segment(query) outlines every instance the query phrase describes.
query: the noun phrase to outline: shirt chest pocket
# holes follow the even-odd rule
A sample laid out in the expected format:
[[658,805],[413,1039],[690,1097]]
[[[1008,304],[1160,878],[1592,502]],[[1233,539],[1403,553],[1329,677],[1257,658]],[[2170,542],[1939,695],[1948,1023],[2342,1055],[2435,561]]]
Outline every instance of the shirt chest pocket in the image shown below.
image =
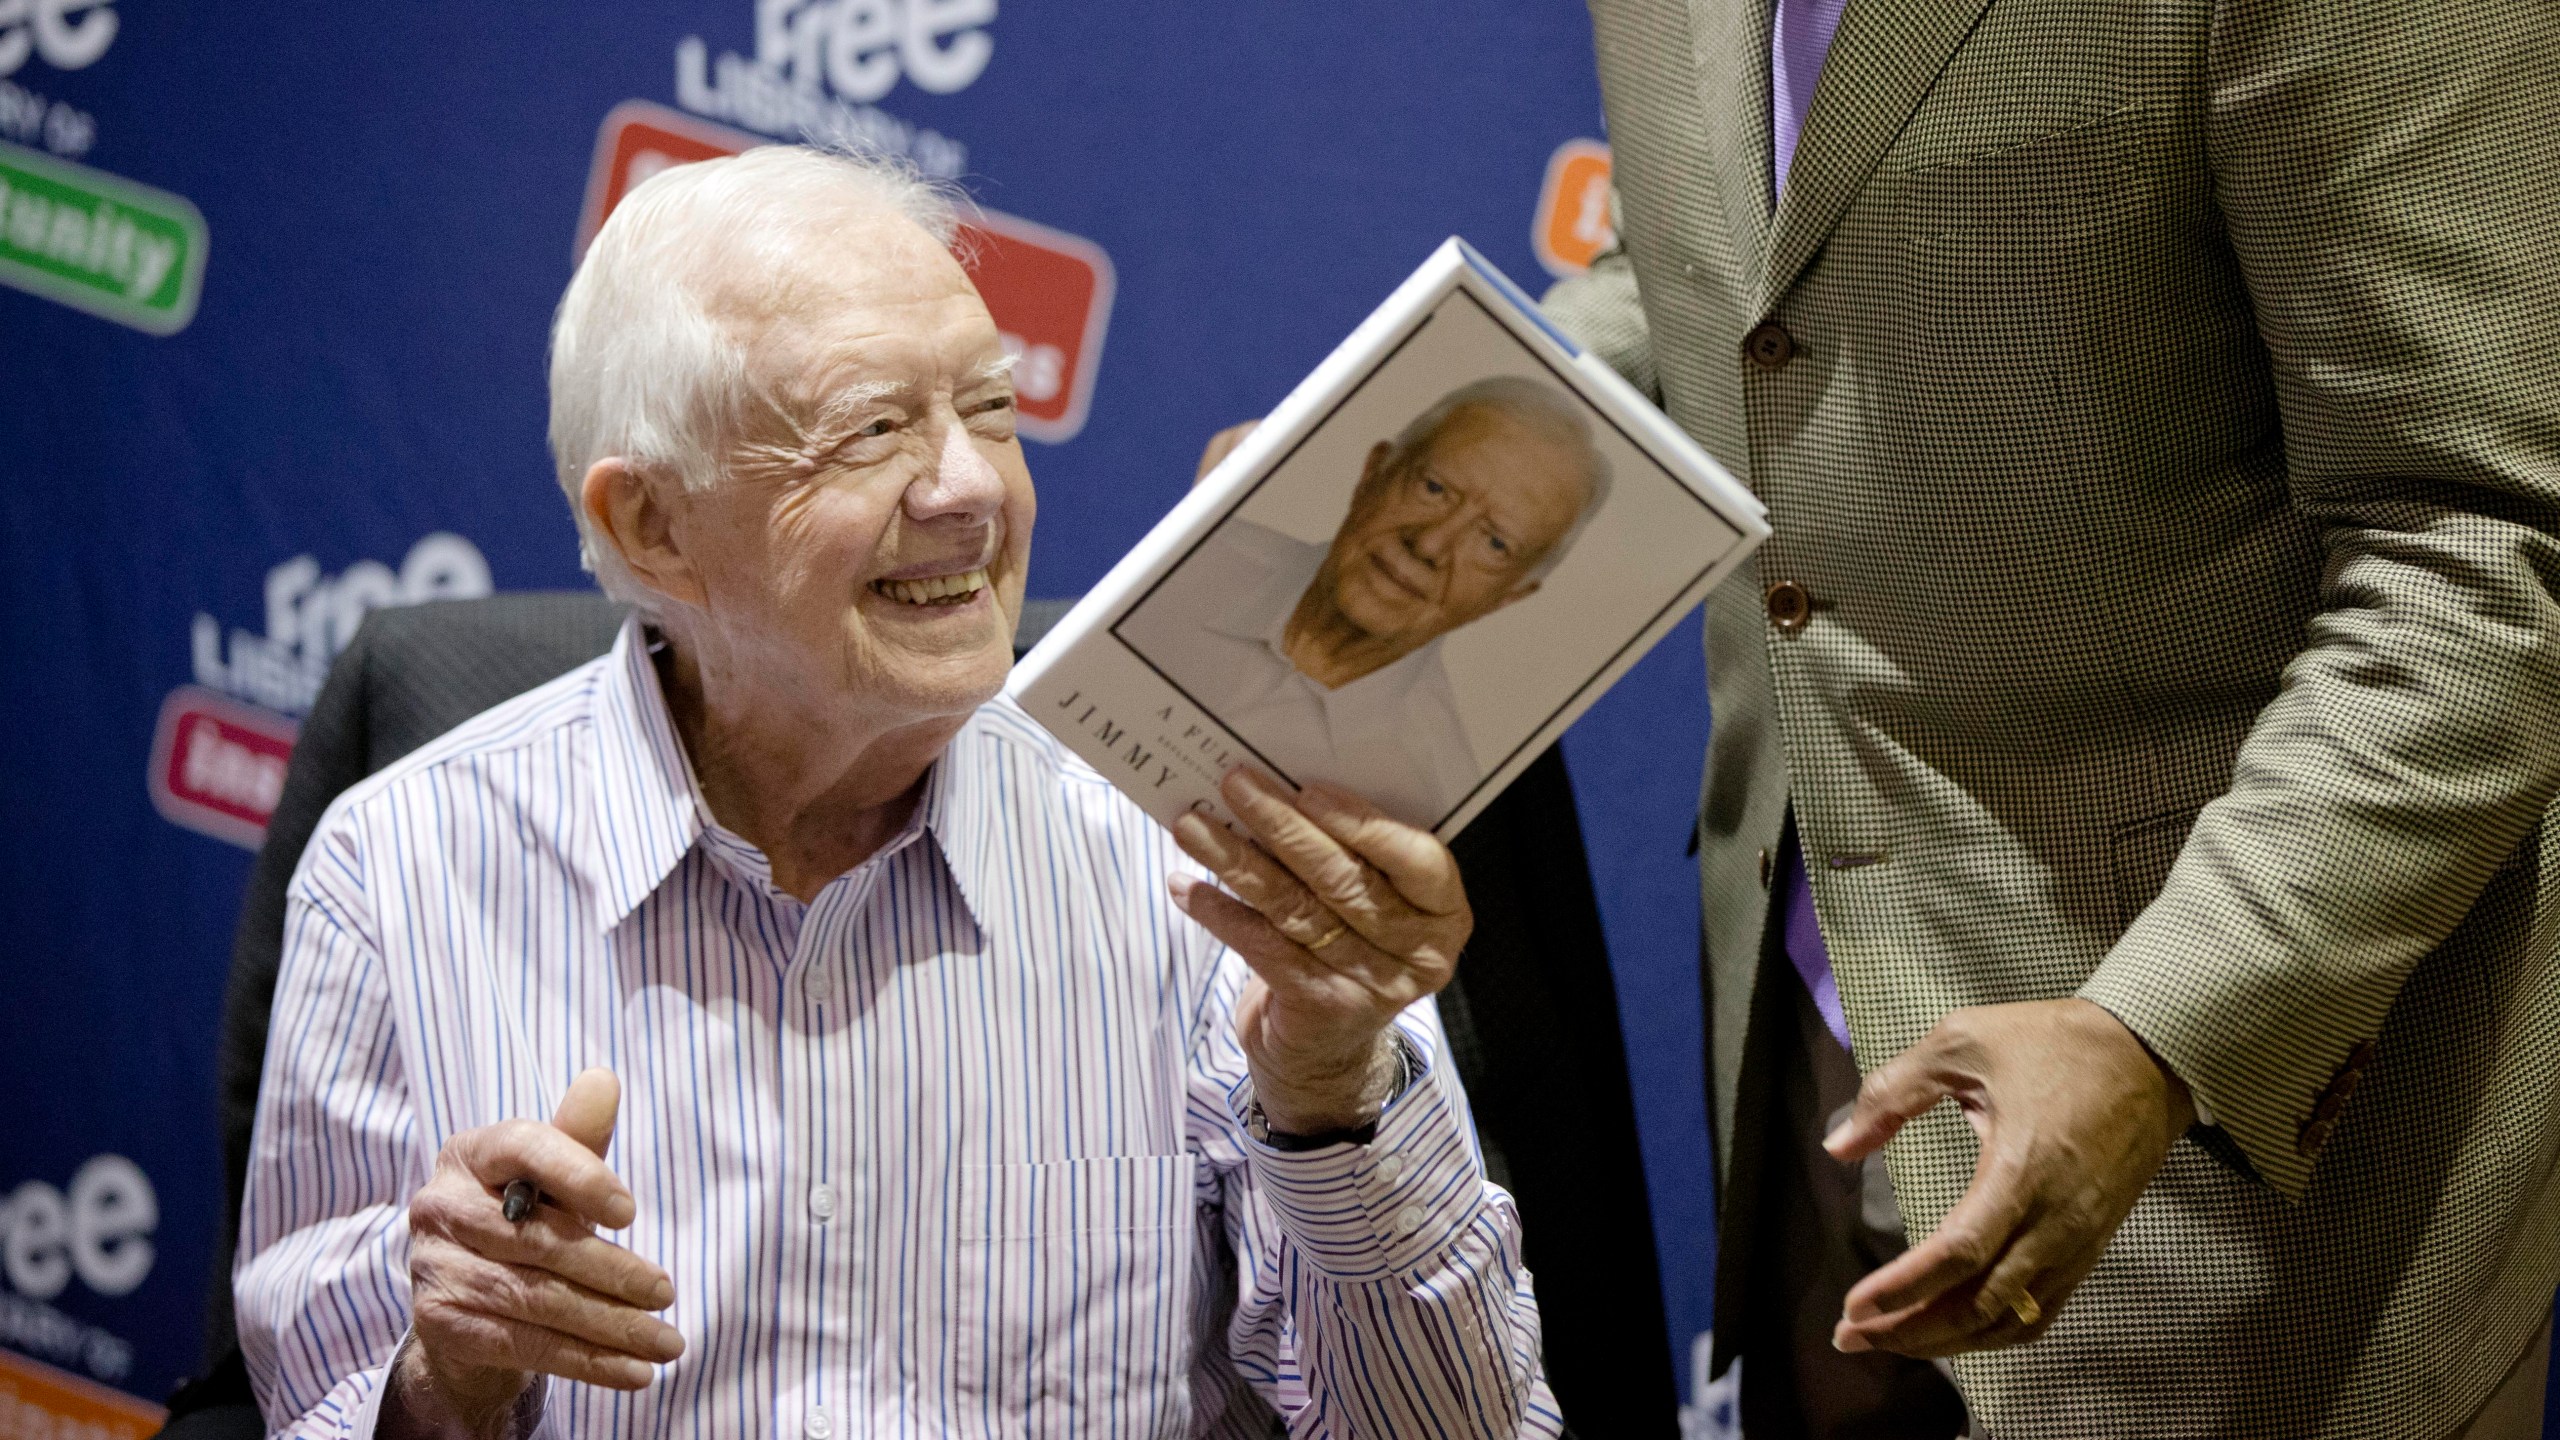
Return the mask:
[[1917,164],[1901,170],[1897,225],[1909,244],[1977,246],[1993,235],[2015,235],[2028,244],[2050,243],[2053,230],[2107,209],[2130,189],[2141,153],[2141,110],[2128,107],[2021,142],[1954,159]]
[[962,1167],[955,1176],[954,1383],[964,1410],[983,1417],[996,1434],[1043,1436],[1177,1436],[1187,1433],[1190,1402],[1187,1384],[1196,1236],[1195,1156],[1101,1157],[1046,1163]]

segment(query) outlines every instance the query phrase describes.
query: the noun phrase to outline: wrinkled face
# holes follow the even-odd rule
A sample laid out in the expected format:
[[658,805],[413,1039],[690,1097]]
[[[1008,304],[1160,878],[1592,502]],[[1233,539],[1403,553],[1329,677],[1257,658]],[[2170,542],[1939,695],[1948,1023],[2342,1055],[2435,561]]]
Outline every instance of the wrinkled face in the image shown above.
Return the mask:
[[1326,565],[1334,608],[1363,632],[1415,648],[1530,593],[1536,567],[1572,528],[1591,485],[1576,455],[1492,406],[1467,406],[1452,413],[1427,443],[1400,457],[1383,443],[1372,451],[1346,520],[1335,537]]
[[757,400],[742,419],[722,483],[683,499],[671,531],[702,577],[704,621],[734,683],[792,691],[798,700],[858,706],[875,722],[963,715],[995,695],[1009,669],[1036,501],[1015,428],[1012,388],[996,326],[961,266],[923,230],[900,217],[870,216],[827,227],[773,273],[714,282],[709,308],[744,344]]

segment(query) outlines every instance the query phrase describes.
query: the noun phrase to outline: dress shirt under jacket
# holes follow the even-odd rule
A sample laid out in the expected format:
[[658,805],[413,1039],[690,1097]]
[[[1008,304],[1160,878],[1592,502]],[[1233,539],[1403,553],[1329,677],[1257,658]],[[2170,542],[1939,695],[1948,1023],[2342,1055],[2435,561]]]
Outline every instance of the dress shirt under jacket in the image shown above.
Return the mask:
[[241,1339],[271,1427],[314,1438],[370,1435],[385,1366],[408,1326],[406,1202],[452,1133],[512,1117],[546,1117],[580,1068],[606,1064],[625,1081],[610,1162],[639,1202],[636,1223],[612,1237],[671,1272],[687,1353],[635,1395],[552,1381],[541,1431],[549,1436],[1267,1435],[1275,1409],[1295,1436],[1548,1435],[1561,1428],[1537,1365],[1539,1324],[1510,1199],[1484,1179],[1464,1104],[1427,1003],[1398,1022],[1421,1067],[1368,1144],[1281,1155],[1246,1137],[1247,1071],[1232,1028],[1243,963],[1169,906],[1165,877],[1188,866],[1161,830],[1006,701],[982,708],[932,769],[906,831],[805,906],[774,888],[761,853],[711,820],[671,724],[642,632],[629,624],[610,655],[477,718],[348,792],[324,822],[295,877],[236,1275]]

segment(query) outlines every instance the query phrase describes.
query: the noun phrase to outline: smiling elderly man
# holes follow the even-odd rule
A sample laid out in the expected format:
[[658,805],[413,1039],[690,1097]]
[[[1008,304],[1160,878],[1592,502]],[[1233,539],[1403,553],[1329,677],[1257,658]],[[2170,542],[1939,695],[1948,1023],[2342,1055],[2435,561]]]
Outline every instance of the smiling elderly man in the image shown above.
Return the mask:
[[236,1280],[243,1342],[271,1426],[307,1436],[1253,1436],[1544,1435],[1560,1428],[1537,1368],[1538,1320],[1509,1199],[1485,1180],[1427,997],[1449,977],[1470,920],[1449,852],[1348,794],[1231,776],[1226,794],[1261,846],[1193,819],[1176,838],[1228,887],[1201,884],[1162,831],[997,695],[1008,666],[1034,511],[998,330],[949,248],[948,207],[894,170],[775,147],[668,172],[636,190],[603,229],[562,303],[552,356],[553,448],[599,580],[640,608],[609,656],[472,721],[346,794],[323,823],[295,879]]
[[[1607,500],[1611,477],[1579,405],[1545,383],[1504,375],[1460,386],[1367,452],[1344,519],[1329,543],[1309,543],[1239,517],[1229,519],[1119,628],[1123,636],[1189,696],[1289,776],[1317,775],[1349,786],[1403,818],[1430,825],[1454,810],[1483,777],[1440,654],[1448,634],[1533,595]],[[1239,426],[1214,441],[1203,470],[1252,427]]]

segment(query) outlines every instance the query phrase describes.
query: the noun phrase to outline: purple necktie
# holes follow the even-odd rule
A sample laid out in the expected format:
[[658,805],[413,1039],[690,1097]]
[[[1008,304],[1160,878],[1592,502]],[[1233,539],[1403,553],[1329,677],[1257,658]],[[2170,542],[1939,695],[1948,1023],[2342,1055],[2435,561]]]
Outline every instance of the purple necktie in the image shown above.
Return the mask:
[[1778,878],[1785,888],[1777,896],[1778,916],[1783,928],[1783,942],[1788,958],[1806,986],[1829,1033],[1845,1050],[1851,1048],[1844,1012],[1817,919],[1810,890],[1809,875],[1800,851],[1800,833],[1783,845],[1784,873]]
[[[1777,0],[1771,48],[1772,89],[1773,193],[1781,195],[1827,52],[1838,27],[1847,0]],[[1789,836],[1781,851],[1785,858],[1777,898],[1787,956],[1808,989],[1829,1033],[1846,1051],[1851,1040],[1826,947],[1818,927],[1799,835]]]
[[1782,192],[1823,64],[1842,15],[1847,0],[1778,0],[1772,33],[1772,78],[1773,196]]

